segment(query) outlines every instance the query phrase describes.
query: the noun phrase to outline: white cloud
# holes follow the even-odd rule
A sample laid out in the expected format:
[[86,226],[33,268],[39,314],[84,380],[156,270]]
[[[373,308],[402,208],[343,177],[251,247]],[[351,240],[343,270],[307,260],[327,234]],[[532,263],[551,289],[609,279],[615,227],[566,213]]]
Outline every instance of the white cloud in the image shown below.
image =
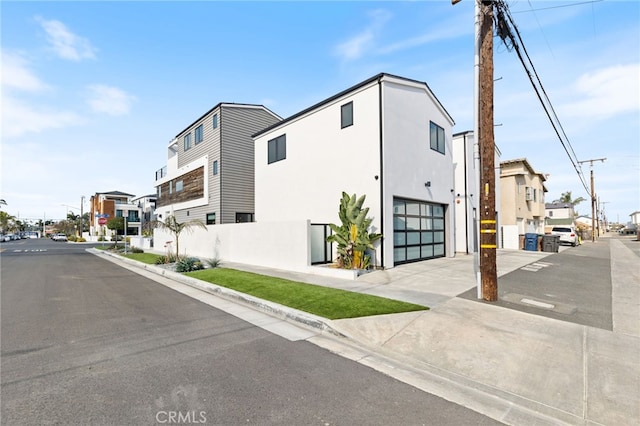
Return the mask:
[[19,92],[38,93],[52,88],[38,78],[29,68],[29,63],[23,55],[3,50],[1,54],[2,64],[2,106],[0,110],[2,126],[2,136],[11,138],[20,136],[30,133],[38,133],[46,129],[59,128],[82,123],[84,121],[76,113],[55,108],[37,107],[18,99],[13,92]]
[[48,20],[38,17],[36,19],[48,35],[48,41],[57,55],[62,58],[74,61],[79,61],[83,59],[95,59],[95,55],[96,49],[91,45],[90,41],[71,32],[62,22],[55,20]]
[[377,9],[369,13],[372,22],[363,30],[358,34],[354,36],[350,39],[336,46],[335,50],[336,54],[346,60],[353,60],[362,56],[367,49],[370,49],[375,39],[376,34],[380,31],[386,22],[391,18],[391,14],[386,11],[381,9]]
[[48,89],[48,86],[37,77],[28,67],[28,62],[22,55],[2,50],[1,55],[2,71],[1,76],[2,90],[14,89],[31,92],[37,92]]
[[67,111],[52,110],[45,108],[36,108],[30,105],[24,103],[7,95],[3,95],[2,102],[2,137],[14,137],[21,136],[28,133],[38,133],[46,129],[57,128],[61,128],[72,125],[77,125],[83,122],[82,118],[73,112]]
[[584,99],[564,105],[563,109],[567,115],[596,118],[606,118],[620,114],[640,111],[640,78],[640,63],[624,65],[617,65],[601,69],[597,71],[581,75],[573,86],[576,93]]
[[93,85],[88,87],[90,93],[87,102],[93,111],[115,116],[127,114],[130,111],[132,104],[137,98],[118,88],[104,85]]

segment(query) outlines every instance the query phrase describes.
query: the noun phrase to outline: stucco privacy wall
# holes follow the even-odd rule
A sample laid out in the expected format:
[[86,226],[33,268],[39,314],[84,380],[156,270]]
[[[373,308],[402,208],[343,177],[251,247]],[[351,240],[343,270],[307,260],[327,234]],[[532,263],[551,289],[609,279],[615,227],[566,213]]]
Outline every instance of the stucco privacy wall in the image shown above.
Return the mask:
[[[310,230],[308,221],[298,220],[267,223],[246,223],[215,225],[209,225],[206,230],[199,228],[191,228],[192,232],[184,231],[180,234],[179,247],[180,253],[205,259],[217,258],[223,261],[242,263],[301,272],[307,272],[310,264],[309,258],[310,248],[309,236]],[[164,229],[156,228],[154,232],[154,252],[166,252],[165,244],[170,241],[174,244],[175,238],[171,233]],[[175,245],[170,249],[175,252]]]

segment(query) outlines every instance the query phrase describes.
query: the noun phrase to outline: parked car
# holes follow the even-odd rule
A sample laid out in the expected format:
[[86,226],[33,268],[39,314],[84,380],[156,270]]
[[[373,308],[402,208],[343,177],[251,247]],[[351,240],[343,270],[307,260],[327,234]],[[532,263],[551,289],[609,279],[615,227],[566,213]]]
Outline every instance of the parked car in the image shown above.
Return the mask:
[[0,242],[3,242],[10,241],[10,239],[11,239],[9,235],[0,234]]
[[68,241],[67,236],[63,233],[53,234],[52,239],[54,241],[64,241],[64,242]]
[[559,242],[569,244],[574,247],[579,244],[579,238],[577,233],[574,227],[570,226],[554,226],[551,231],[551,235],[556,235],[560,236]]

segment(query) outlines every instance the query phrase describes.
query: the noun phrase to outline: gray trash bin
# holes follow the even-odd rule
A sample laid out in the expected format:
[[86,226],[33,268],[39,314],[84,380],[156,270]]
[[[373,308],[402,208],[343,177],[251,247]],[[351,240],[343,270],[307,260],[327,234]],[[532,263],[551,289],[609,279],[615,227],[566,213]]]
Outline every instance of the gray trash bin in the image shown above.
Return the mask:
[[559,238],[561,237],[554,235],[544,235],[542,238],[542,251],[545,252],[555,252],[555,253],[559,252]]

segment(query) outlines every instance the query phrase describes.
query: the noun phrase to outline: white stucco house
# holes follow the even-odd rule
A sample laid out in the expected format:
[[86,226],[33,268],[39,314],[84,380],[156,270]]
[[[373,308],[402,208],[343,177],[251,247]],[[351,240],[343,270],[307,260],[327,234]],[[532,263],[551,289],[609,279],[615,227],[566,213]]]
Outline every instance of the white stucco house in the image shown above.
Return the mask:
[[[402,263],[454,255],[454,170],[452,158],[452,130],[454,121],[426,83],[385,73],[381,73],[351,87],[253,135],[255,146],[255,219],[257,223],[302,220],[308,220],[313,224],[339,223],[338,208],[342,192],[366,196],[365,206],[370,208],[373,230],[384,235],[373,256],[373,264],[388,268]],[[322,234],[311,244],[322,246]]]
[[[469,254],[478,250],[477,246],[478,234],[477,216],[479,201],[479,148],[473,131],[464,131],[453,134],[452,143],[452,152],[455,181],[454,185],[455,191],[454,195],[455,223],[455,253]],[[496,184],[495,190],[497,231],[496,238],[496,244],[498,248],[502,248],[500,207],[501,197],[500,185]],[[494,164],[499,164],[501,153],[496,145],[495,149]],[[500,179],[500,170],[496,167],[495,182],[498,183]]]

